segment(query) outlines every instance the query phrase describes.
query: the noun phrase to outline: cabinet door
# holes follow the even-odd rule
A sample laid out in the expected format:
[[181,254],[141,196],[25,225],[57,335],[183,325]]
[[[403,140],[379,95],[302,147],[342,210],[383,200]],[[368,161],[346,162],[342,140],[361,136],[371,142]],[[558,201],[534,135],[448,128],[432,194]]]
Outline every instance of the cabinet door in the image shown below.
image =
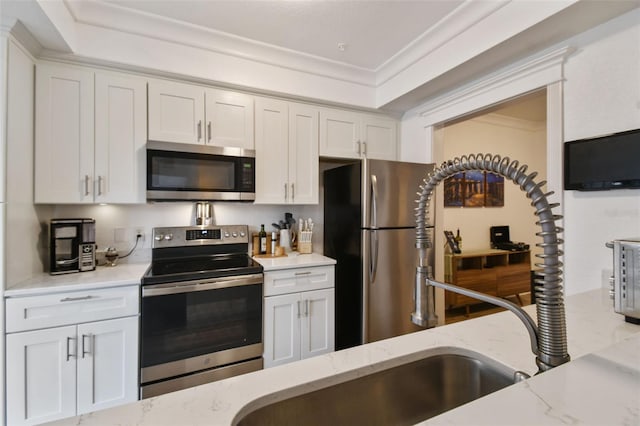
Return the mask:
[[361,158],[359,145],[360,135],[360,119],[358,114],[345,111],[326,109],[320,110],[320,143],[319,150],[321,156],[344,158]]
[[146,203],[145,187],[146,153],[145,149],[146,137],[146,81],[138,78],[113,74],[97,73],[95,79],[95,202],[104,203]]
[[319,112],[317,108],[299,104],[289,104],[289,167],[290,201],[295,204],[318,204],[319,182],[318,183],[319,169],[318,140],[318,128]]
[[78,414],[81,414],[138,400],[138,316],[118,319],[102,321],[78,325],[78,362],[77,366],[78,386],[77,400]]
[[275,296],[265,298],[264,331],[264,366],[265,368],[284,364],[301,359],[300,354],[301,345],[300,342],[300,332],[301,302],[299,293]]
[[68,326],[43,330],[10,334],[6,336],[7,390],[7,423],[12,425],[27,424],[37,424],[76,415],[76,355],[77,347],[75,326]]
[[36,70],[36,97],[35,156],[35,203],[93,203],[94,147],[94,76],[92,71],[41,63]]
[[150,140],[181,143],[202,144],[205,140],[205,116],[205,92],[202,87],[184,84],[159,81],[151,81],[148,86],[148,136]]
[[254,149],[254,104],[253,97],[248,95],[226,91],[210,89],[206,91],[206,124],[207,144],[224,147],[234,147],[246,149]]
[[256,98],[256,193],[255,204],[281,204],[289,202],[290,192],[288,181],[288,112],[287,102],[262,98]]
[[334,351],[335,341],[335,334],[334,326],[335,310],[334,289],[325,289],[301,293],[302,300],[301,304],[304,305],[304,311],[302,315],[301,328],[301,357],[302,359]]
[[362,147],[363,155],[370,159],[397,160],[397,122],[392,119],[388,119],[380,117],[367,116],[363,116],[362,121]]

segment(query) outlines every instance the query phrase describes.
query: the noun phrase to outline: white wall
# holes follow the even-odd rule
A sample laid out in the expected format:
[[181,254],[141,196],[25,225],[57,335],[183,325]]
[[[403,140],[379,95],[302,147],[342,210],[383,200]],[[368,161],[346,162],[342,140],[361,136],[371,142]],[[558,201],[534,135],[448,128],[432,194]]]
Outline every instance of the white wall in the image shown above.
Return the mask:
[[[53,207],[53,217],[90,217],[96,219],[96,238],[99,252],[110,246],[116,247],[121,254],[128,252],[134,245],[136,228],[145,228],[145,239],[126,261],[137,262],[150,260],[151,232],[152,227],[169,226],[186,226],[195,224],[194,203],[175,202],[177,203],[161,203],[138,205],[58,205]],[[291,212],[296,220],[301,217],[306,218],[311,217],[315,224],[313,241],[314,251],[321,253],[323,248],[322,233],[322,206],[288,206],[256,205],[245,203],[213,202],[214,223],[224,225],[240,224],[249,226],[250,232],[258,232],[261,223],[268,232],[272,229],[271,223],[283,220],[285,212]],[[124,228],[127,241],[115,242],[116,228]]]
[[[444,148],[444,159],[451,159],[462,155],[480,152],[498,154],[509,157],[529,166],[528,172],[538,171],[537,182],[545,180],[546,172],[546,140],[544,123],[531,124],[522,120],[516,120],[494,114],[489,114],[443,127]],[[459,229],[463,240],[463,250],[478,250],[490,248],[490,226],[509,225],[511,241],[528,243],[535,254],[535,244],[540,240],[534,234],[539,231],[533,209],[530,202],[520,188],[509,180],[505,180],[504,207],[447,207],[443,209],[442,229],[453,230]],[[438,197],[439,202],[442,203],[442,197]]]
[[[640,8],[590,31],[575,39],[578,50],[568,61],[565,68],[566,81],[564,85],[564,132],[566,141],[626,130],[640,128]],[[567,293],[573,293],[608,285],[605,281],[612,267],[612,253],[604,245],[607,241],[619,238],[640,236],[640,189],[592,192],[564,191],[565,231],[565,275]]]
[[44,248],[45,235],[41,233],[40,221],[48,219],[46,207],[34,207],[33,202],[33,153],[34,129],[33,125],[34,109],[34,63],[31,57],[14,41],[10,39],[8,49],[9,53],[8,68],[8,98],[7,149],[6,224],[5,242],[7,248],[6,283],[12,283],[29,278],[35,273],[42,271],[41,254]]
[[[628,13],[552,47],[549,51],[566,46],[578,49],[566,59],[563,68],[563,123],[564,141],[596,136],[640,127],[640,8]],[[605,242],[612,239],[640,235],[640,190],[618,190],[606,192],[581,193],[574,191],[564,191],[562,207],[564,216],[565,290],[568,295],[600,287],[611,269],[612,257],[610,251],[603,246]],[[415,116],[424,106],[418,106],[406,114],[402,123],[402,144],[400,150],[402,158],[417,153],[433,153],[433,145],[419,118]]]

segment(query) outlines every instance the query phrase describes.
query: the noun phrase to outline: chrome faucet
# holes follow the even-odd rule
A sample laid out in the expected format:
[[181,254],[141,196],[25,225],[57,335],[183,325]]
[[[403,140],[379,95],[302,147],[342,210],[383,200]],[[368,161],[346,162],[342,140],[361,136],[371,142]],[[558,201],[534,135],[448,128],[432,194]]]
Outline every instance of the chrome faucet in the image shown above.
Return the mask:
[[[455,158],[434,169],[426,178],[420,188],[418,203],[416,210],[416,246],[418,253],[418,264],[416,268],[415,291],[415,310],[411,316],[412,322],[422,327],[431,328],[437,326],[437,317],[435,313],[435,287],[440,288],[496,305],[510,310],[523,322],[530,336],[532,351],[536,357],[536,362],[540,373],[569,361],[570,357],[567,350],[567,341],[562,282],[562,264],[558,258],[563,254],[558,246],[563,242],[557,235],[563,230],[554,223],[563,216],[553,214],[552,209],[560,204],[550,204],[547,197],[554,192],[544,193],[541,188],[546,182],[535,183],[536,172],[526,173],[528,167],[508,158],[490,154],[472,154]],[[485,171],[500,175],[511,180],[525,192],[535,210],[541,231],[535,234],[542,238],[542,242],[535,244],[544,252],[535,256],[543,261],[534,265],[540,269],[535,280],[536,305],[538,324],[522,309],[517,305],[504,299],[434,280],[432,265],[428,264],[429,252],[433,247],[430,232],[428,215],[433,189],[442,181],[456,174],[467,171]]]

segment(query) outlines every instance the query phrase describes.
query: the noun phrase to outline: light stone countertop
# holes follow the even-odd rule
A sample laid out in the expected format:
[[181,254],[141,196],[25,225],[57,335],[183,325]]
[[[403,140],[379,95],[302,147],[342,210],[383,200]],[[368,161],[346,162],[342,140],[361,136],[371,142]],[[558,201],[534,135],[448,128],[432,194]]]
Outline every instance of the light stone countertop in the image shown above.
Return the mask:
[[291,269],[296,268],[335,265],[337,260],[315,253],[309,254],[296,254],[283,257],[254,257],[254,259],[263,266],[265,272],[273,270]]
[[[534,357],[530,351],[529,337],[522,323],[509,311],[368,344],[148,399],[109,409],[55,422],[56,425],[230,425],[244,414],[269,403],[417,359],[446,347],[456,347],[474,350],[516,369],[532,374],[536,372]],[[574,361],[428,420],[423,424],[577,424],[608,425],[640,424],[640,363],[637,355],[640,351],[640,326],[625,323],[622,316],[614,313],[605,289],[574,295],[566,299],[566,310],[569,351]],[[525,308],[535,318],[535,305]]]
[[92,290],[100,288],[124,286],[129,285],[139,285],[142,277],[148,268],[150,263],[122,263],[113,267],[105,266],[99,266],[93,271],[56,275],[51,275],[47,273],[41,273],[25,281],[19,282],[4,291],[5,297],[12,297],[31,296],[40,294],[73,291],[77,291]]

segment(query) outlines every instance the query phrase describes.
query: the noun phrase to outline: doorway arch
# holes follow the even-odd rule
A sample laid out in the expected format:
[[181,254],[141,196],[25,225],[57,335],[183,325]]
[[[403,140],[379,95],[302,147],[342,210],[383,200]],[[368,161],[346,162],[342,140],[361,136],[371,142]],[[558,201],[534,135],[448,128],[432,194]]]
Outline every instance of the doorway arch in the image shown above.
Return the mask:
[[[418,111],[425,134],[427,149],[431,151],[431,160],[437,163],[445,160],[443,152],[444,142],[441,130],[445,123],[482,110],[538,90],[546,90],[547,99],[546,104],[547,115],[546,144],[547,192],[555,192],[549,198],[551,202],[560,203],[558,213],[563,214],[562,166],[563,130],[563,111],[562,88],[564,78],[563,67],[567,57],[571,55],[575,49],[568,47],[562,47],[523,60],[438,98],[423,105]],[[435,271],[437,280],[444,280],[444,258],[442,250],[445,240],[437,219],[434,240],[436,255]],[[436,305],[439,322],[444,324],[444,292],[440,290],[436,297]],[[437,203],[435,210],[436,217],[441,217],[444,213],[442,203]],[[525,159],[517,159],[526,164]]]

